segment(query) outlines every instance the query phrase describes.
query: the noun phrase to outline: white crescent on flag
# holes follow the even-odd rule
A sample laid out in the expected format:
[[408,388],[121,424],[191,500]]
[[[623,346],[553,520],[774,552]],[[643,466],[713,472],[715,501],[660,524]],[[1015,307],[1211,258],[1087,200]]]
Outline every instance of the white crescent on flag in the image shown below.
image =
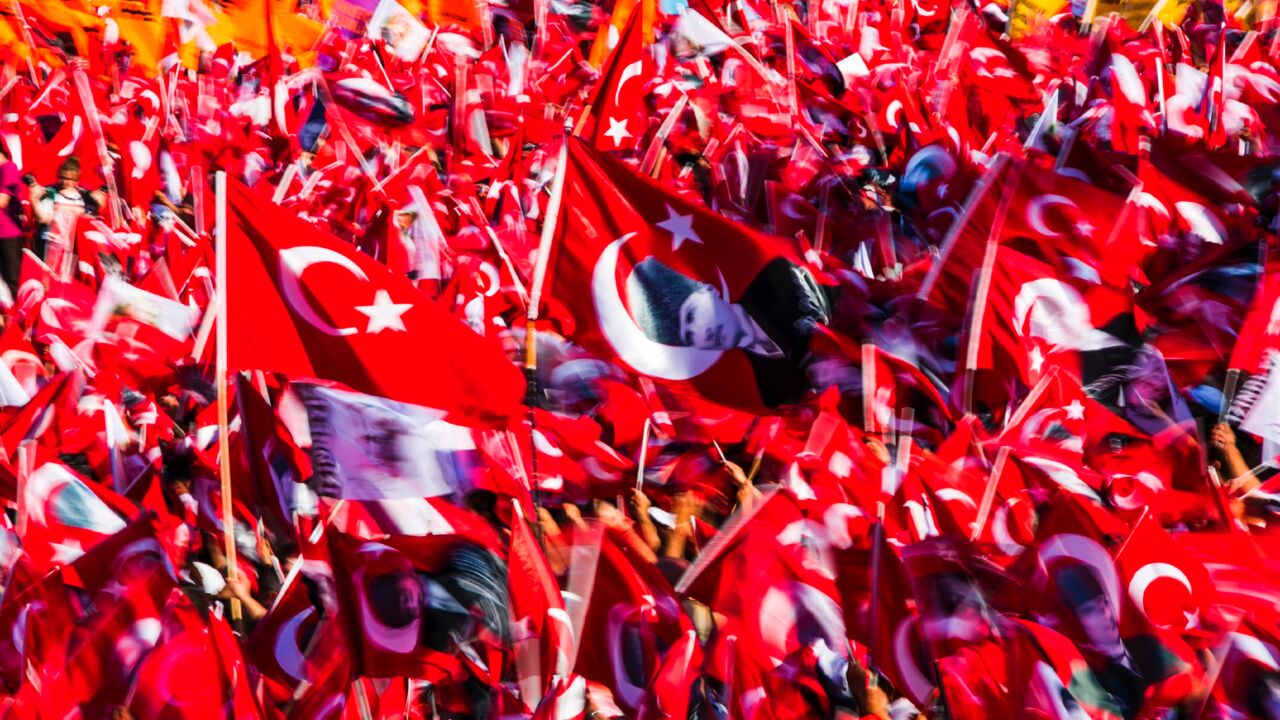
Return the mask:
[[704,372],[720,359],[723,351],[665,345],[650,339],[636,323],[622,303],[616,276],[616,266],[622,246],[635,236],[634,232],[622,236],[608,245],[599,257],[592,274],[591,291],[601,332],[605,339],[623,361],[640,374],[670,380],[689,380]]
[[1059,237],[1062,233],[1049,228],[1045,223],[1045,211],[1049,206],[1060,205],[1078,209],[1077,205],[1067,197],[1056,194],[1044,194],[1034,198],[1027,204],[1026,215],[1028,224],[1036,231],[1048,237],[1053,238]]
[[918,621],[915,617],[909,617],[900,622],[895,629],[893,639],[893,655],[906,690],[916,702],[921,703],[925,701],[933,691],[934,687],[921,670],[916,662],[911,642],[911,631]]
[[614,92],[613,102],[616,104],[620,102],[620,93],[623,88],[630,79],[640,76],[643,70],[643,61],[637,60],[626,66],[620,76]]
[[1121,608],[1118,575],[1109,553],[1102,546],[1092,539],[1082,535],[1071,533],[1060,533],[1048,539],[1041,547],[1039,553],[1042,568],[1048,568],[1052,561],[1061,558],[1068,558],[1087,565],[1095,571],[1113,609],[1118,614]]
[[305,660],[302,654],[299,638],[299,629],[315,611],[314,607],[308,607],[301,612],[288,619],[280,628],[277,634],[274,645],[274,652],[277,663],[282,670],[291,677],[299,681],[306,679],[305,668]]
[[279,255],[279,280],[285,301],[296,314],[309,324],[327,334],[335,336],[350,336],[360,331],[355,327],[337,328],[316,314],[301,287],[302,276],[308,268],[315,264],[328,263],[342,267],[361,280],[368,282],[367,276],[352,260],[335,251],[325,248],[313,246],[299,246],[280,250]]
[[[1170,578],[1185,587],[1189,594],[1194,595],[1190,581],[1184,572],[1178,567],[1168,563],[1161,562],[1147,563],[1134,573],[1129,583],[1128,593],[1141,614],[1150,618],[1146,608],[1146,596],[1149,586],[1160,578]],[[1194,621],[1194,616],[1188,618],[1188,628]]]

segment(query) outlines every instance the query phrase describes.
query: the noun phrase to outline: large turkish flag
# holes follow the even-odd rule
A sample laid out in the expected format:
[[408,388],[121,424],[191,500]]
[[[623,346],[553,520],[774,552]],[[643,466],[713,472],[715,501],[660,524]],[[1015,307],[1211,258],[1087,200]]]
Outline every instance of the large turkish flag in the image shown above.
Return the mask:
[[549,260],[548,293],[564,304],[574,319],[574,339],[642,375],[668,381],[688,381],[707,399],[739,409],[758,410],[798,402],[809,392],[810,341],[816,329],[831,320],[836,289],[820,282],[802,262],[793,243],[752,230],[672,192],[577,139],[570,139],[561,216]]
[[521,374],[494,343],[481,337],[382,264],[275,205],[240,183],[230,184],[227,253],[228,358],[231,369],[261,369],[340,382],[358,391],[448,411],[451,421],[469,422],[506,417],[518,410],[524,386]]

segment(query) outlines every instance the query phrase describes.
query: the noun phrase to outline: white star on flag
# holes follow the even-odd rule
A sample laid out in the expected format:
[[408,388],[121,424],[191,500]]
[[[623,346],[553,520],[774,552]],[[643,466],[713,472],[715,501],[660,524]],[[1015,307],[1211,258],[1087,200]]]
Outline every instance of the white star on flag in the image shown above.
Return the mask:
[[1083,404],[1077,399],[1075,399],[1065,408],[1068,420],[1084,420],[1085,408]]
[[1037,372],[1042,368],[1044,361],[1043,354],[1039,347],[1033,347],[1028,354],[1031,372]]
[[1095,229],[1093,225],[1086,220],[1080,220],[1075,225],[1075,229],[1077,233],[1084,237],[1092,237]]
[[685,240],[689,240],[702,245],[701,239],[692,228],[693,215],[678,215],[670,205],[665,205],[668,217],[665,221],[660,222],[655,224],[672,234],[672,250],[678,250]]
[[370,318],[365,332],[369,334],[375,334],[387,329],[403,332],[408,331],[401,316],[413,307],[413,303],[393,303],[388,292],[382,288],[376,291],[373,304],[364,306],[356,306],[355,309]]
[[627,130],[627,119],[620,119],[608,118],[609,126],[609,130],[603,134],[613,140],[615,145],[621,146],[624,139],[632,137],[631,133]]

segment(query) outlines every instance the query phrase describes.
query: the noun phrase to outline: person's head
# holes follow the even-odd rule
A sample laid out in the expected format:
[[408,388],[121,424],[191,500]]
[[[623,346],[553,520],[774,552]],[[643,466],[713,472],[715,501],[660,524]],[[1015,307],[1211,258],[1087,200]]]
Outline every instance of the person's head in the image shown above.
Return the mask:
[[690,278],[650,256],[635,266],[627,281],[628,300],[639,326],[649,338],[661,344],[709,349],[730,349],[738,346],[746,332],[729,302],[710,285]]
[[393,571],[375,577],[368,583],[368,595],[370,608],[380,623],[392,628],[402,628],[407,626],[420,616],[422,605],[422,586],[415,574],[409,571]]
[[1118,655],[1123,649],[1119,628],[1118,613],[1098,578],[1087,565],[1072,563],[1065,566],[1057,573],[1056,583],[1063,601],[1073,612],[1090,645],[1096,650],[1110,656]]
[[81,165],[78,159],[74,157],[69,157],[59,166],[58,173],[58,182],[59,186],[65,189],[73,188],[78,186],[81,175]]
[[169,572],[169,562],[160,544],[156,540],[148,539],[133,542],[122,551],[113,562],[112,577],[122,585],[126,587],[157,572]]

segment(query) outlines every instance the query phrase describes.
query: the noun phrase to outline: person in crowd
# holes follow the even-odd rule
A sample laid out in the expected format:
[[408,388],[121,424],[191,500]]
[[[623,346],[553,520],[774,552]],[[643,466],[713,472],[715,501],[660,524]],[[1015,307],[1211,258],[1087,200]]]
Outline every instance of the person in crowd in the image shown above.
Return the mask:
[[32,182],[30,190],[33,213],[37,225],[35,251],[50,267],[58,267],[73,250],[75,227],[78,217],[86,214],[95,215],[105,202],[105,194],[85,189],[81,184],[81,163],[75,156],[67,158],[58,168],[57,183],[46,187],[38,187]]
[[5,143],[0,142],[0,277],[6,285],[11,297],[16,297],[21,271],[21,255],[27,232],[23,199],[23,187],[18,166],[10,158]]

